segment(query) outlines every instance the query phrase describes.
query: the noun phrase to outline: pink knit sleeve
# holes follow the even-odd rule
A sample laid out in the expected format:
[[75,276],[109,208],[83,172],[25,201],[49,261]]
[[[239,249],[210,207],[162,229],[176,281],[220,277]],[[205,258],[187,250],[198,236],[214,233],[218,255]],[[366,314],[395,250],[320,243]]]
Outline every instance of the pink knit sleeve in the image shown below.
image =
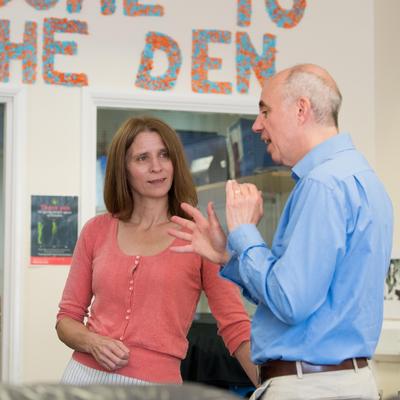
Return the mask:
[[213,315],[217,321],[218,327],[218,334],[222,336],[223,340],[231,355],[235,352],[241,343],[250,340],[250,320],[247,312],[244,307],[240,294],[239,288],[231,282],[221,277],[219,274],[220,267],[204,259],[203,258],[202,267],[203,288],[207,297],[210,308]]
[[68,277],[66,282],[61,300],[59,304],[59,311],[57,315],[57,321],[67,317],[71,318],[78,321],[83,322],[88,313],[88,308],[91,302],[92,296],[92,251],[94,240],[94,235],[91,220],[84,226],[76,244]]

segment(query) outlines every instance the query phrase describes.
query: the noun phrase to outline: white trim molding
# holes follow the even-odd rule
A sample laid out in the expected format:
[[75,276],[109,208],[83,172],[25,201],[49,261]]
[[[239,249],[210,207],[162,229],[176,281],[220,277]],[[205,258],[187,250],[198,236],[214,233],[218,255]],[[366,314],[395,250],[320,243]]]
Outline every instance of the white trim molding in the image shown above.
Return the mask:
[[1,378],[3,383],[17,383],[21,382],[22,362],[22,328],[23,318],[22,314],[23,260],[24,238],[23,231],[23,224],[25,176],[26,104],[26,89],[22,86],[15,87],[0,84],[0,102],[5,103],[4,168],[4,190],[5,194],[4,201],[4,279],[2,321],[2,365]]
[[176,96],[169,93],[131,93],[102,90],[94,90],[86,87],[82,88],[81,103],[82,107],[81,130],[81,170],[80,227],[90,218],[95,215],[96,197],[96,154],[97,132],[97,108],[134,109],[169,110],[203,112],[226,113],[254,115],[258,113],[258,98],[232,98],[219,95],[201,94],[195,94],[188,96]]

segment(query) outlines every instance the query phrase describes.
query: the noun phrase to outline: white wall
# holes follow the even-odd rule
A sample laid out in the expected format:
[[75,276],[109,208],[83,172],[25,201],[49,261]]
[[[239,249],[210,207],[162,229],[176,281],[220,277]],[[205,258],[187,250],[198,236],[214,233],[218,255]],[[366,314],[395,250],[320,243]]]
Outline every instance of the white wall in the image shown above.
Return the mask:
[[[400,212],[400,194],[398,157],[400,146],[399,132],[400,120],[400,81],[399,77],[400,65],[400,49],[398,44],[400,36],[400,27],[398,23],[398,17],[400,13],[400,2],[396,0],[387,0],[383,2],[379,0],[375,0],[375,90],[376,106],[375,110],[376,120],[375,128],[377,171],[382,178],[393,202],[396,226],[394,238],[394,252],[398,257],[400,253],[400,234],[399,230]],[[396,398],[400,389],[400,320],[387,320],[384,325],[384,330],[382,334],[376,357],[378,378],[379,384],[383,391],[384,398]],[[387,350],[385,339],[397,347],[397,358],[386,354]]]
[[[14,0],[0,8],[0,18],[11,21],[11,41],[21,43],[24,22],[28,20],[38,22],[38,77],[36,83],[28,85],[27,135],[28,139],[26,180],[29,184],[26,192],[24,238],[22,250],[26,262],[23,311],[24,329],[22,348],[24,360],[21,370],[21,379],[25,382],[58,380],[70,353],[56,338],[54,327],[57,306],[68,269],[60,266],[29,267],[30,237],[30,195],[80,195],[81,163],[80,153],[81,139],[80,125],[81,111],[80,88],[44,84],[42,76],[41,55],[43,19],[49,17],[76,19],[87,22],[89,35],[56,33],[56,40],[74,40],[79,48],[76,56],[56,56],[55,68],[62,71],[87,73],[89,80],[89,88],[122,91],[139,95],[145,91],[134,86],[145,36],[148,31],[159,31],[173,37],[179,44],[183,56],[182,67],[175,90],[159,94],[160,98],[175,96],[186,96],[191,99],[202,98],[203,94],[194,94],[191,89],[192,29],[212,29],[227,30],[232,33],[232,44],[209,44],[209,56],[222,58],[222,70],[209,72],[209,79],[216,81],[223,80],[234,82],[236,77],[234,36],[236,31],[248,32],[256,49],[260,53],[263,33],[271,33],[277,36],[276,70],[301,62],[312,62],[325,66],[337,80],[344,97],[340,123],[342,129],[351,133],[357,145],[382,175],[394,199],[400,197],[393,177],[393,162],[383,165],[388,151],[393,161],[397,141],[392,127],[390,133],[379,118],[376,125],[383,127],[375,133],[375,90],[382,94],[385,86],[374,87],[375,68],[383,69],[385,63],[375,65],[374,0],[308,0],[304,17],[298,26],[291,29],[278,28],[269,18],[262,0],[254,0],[251,27],[238,27],[236,23],[236,2],[229,0],[206,0],[200,1],[158,0],[165,9],[165,17],[127,17],[122,14],[122,1],[118,1],[115,15],[101,16],[99,1],[84,2],[81,14],[68,14],[65,7],[66,1],[59,1],[56,6],[46,11],[37,11],[21,0]],[[253,76],[249,94],[241,95],[235,91],[226,97],[253,101],[256,113],[260,88]],[[11,84],[21,84],[21,62],[11,61]],[[165,66],[164,58],[156,58],[156,71],[162,72]],[[282,6],[292,7],[293,1],[281,0]],[[398,10],[398,3],[393,0],[385,3]],[[219,100],[226,95],[210,95],[210,102],[214,98]],[[392,53],[388,52],[384,56],[390,59]],[[390,141],[381,139],[387,135]],[[389,17],[395,18],[394,11]]]
[[375,88],[376,92],[376,142],[377,170],[390,193],[395,212],[396,227],[394,240],[395,244],[394,248],[397,254],[400,254],[400,233],[399,229],[400,211],[399,158],[400,134],[400,81],[399,77],[400,65],[400,48],[399,44],[400,34],[400,27],[397,18],[400,14],[400,2],[396,0],[387,0],[383,2],[375,0],[375,11],[376,17],[375,34],[376,58],[375,56],[376,82]]

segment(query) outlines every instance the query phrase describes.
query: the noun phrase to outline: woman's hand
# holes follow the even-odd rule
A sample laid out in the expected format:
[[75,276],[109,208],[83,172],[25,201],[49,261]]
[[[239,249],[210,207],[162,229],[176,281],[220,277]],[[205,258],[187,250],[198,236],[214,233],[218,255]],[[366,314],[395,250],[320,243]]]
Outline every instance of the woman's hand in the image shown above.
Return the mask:
[[198,209],[186,203],[182,203],[181,207],[185,212],[193,218],[193,221],[176,216],[171,217],[171,221],[181,226],[184,230],[171,229],[167,232],[173,236],[188,241],[189,245],[171,247],[172,251],[183,253],[194,252],[217,264],[224,264],[230,259],[226,251],[226,236],[221,226],[214,209],[213,204],[209,201],[207,209],[208,218],[206,219]]
[[128,364],[129,358],[129,350],[121,341],[103,336],[93,333],[89,333],[87,340],[88,340],[87,344],[88,350],[100,365],[106,369],[110,371],[115,371]]
[[129,349],[121,341],[97,334],[88,330],[88,329],[83,323],[68,317],[66,317],[57,322],[56,328],[57,333],[61,341],[74,350],[91,354],[101,366],[110,371],[114,371],[128,364],[129,358]]

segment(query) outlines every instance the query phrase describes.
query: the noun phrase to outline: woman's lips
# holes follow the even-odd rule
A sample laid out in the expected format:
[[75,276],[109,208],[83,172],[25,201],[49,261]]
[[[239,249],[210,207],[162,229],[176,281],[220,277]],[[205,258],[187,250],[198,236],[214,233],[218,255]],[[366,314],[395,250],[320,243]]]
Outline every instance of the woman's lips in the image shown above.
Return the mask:
[[162,178],[158,179],[147,181],[151,184],[160,184],[164,182],[165,182],[166,178]]

